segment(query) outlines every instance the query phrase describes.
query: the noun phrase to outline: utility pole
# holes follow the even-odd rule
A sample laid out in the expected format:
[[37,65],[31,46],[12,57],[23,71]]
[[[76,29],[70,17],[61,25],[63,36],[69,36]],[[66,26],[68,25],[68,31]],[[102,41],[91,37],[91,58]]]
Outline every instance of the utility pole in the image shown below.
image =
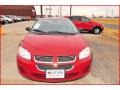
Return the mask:
[[52,11],[51,6],[50,4],[50,10],[49,8],[50,12],[49,14],[51,15],[51,9]]
[[94,12],[92,15],[92,18],[95,18]]
[[72,10],[72,6],[70,4],[70,15],[71,17]]
[[60,5],[60,16],[62,16],[62,7]]
[[42,18],[43,14],[43,12],[42,5],[40,5],[41,14],[40,18]]

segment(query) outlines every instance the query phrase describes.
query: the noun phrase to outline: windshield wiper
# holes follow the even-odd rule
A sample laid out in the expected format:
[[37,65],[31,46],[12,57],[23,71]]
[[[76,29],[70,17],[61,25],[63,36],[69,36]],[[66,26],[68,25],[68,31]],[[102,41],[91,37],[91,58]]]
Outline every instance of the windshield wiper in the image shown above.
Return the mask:
[[77,34],[75,33],[71,33],[67,32],[55,31],[50,31],[47,33],[51,34],[55,34],[53,33],[58,34]]
[[43,33],[48,33],[41,30],[37,29],[33,29],[33,31]]

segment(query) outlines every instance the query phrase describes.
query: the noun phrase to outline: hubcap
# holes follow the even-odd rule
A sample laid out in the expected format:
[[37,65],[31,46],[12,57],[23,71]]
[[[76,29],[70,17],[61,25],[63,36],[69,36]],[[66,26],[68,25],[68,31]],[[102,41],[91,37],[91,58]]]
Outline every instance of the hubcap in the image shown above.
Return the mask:
[[96,34],[98,34],[100,31],[97,27],[94,32]]

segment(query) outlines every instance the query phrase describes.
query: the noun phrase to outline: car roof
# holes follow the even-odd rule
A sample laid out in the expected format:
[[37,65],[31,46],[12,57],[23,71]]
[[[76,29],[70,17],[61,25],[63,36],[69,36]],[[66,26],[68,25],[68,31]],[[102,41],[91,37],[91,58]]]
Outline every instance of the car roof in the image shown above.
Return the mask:
[[70,20],[68,18],[58,17],[49,17],[47,18],[41,18],[37,20]]
[[66,16],[69,17],[87,17],[85,16],[73,15],[75,16]]

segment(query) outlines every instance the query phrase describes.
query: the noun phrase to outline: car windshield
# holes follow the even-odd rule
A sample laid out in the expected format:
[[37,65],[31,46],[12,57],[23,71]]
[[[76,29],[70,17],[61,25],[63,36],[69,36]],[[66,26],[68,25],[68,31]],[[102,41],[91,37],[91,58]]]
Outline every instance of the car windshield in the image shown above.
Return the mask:
[[64,19],[40,19],[42,20],[38,20],[33,27],[31,31],[34,32],[40,33],[55,34],[77,34],[78,32],[76,28],[70,20]]

